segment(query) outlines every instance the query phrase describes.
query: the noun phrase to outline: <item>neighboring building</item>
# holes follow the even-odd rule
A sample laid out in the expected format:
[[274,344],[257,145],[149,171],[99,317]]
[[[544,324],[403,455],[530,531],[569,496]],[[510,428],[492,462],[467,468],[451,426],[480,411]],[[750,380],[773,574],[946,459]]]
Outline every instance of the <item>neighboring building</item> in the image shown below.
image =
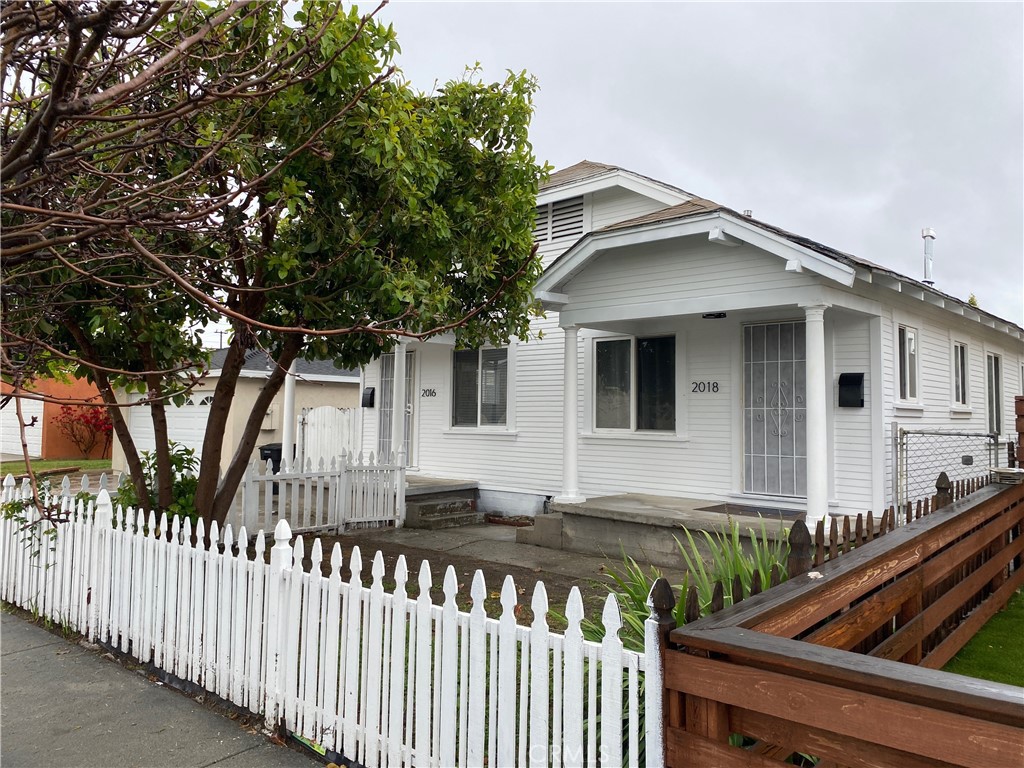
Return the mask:
[[[327,406],[339,408],[355,408],[359,401],[359,371],[336,369],[331,361],[300,361],[296,363],[295,411],[298,416],[304,408]],[[213,394],[227,350],[223,349],[211,352],[210,370],[199,385],[193,389],[185,406],[167,408],[169,438],[194,449],[200,456]],[[238,381],[224,438],[225,453],[222,463],[224,469],[229,464],[249,414],[273,364],[265,353],[255,350],[249,352]],[[148,407],[139,405],[128,410],[129,426],[139,451],[152,451],[154,447],[153,427]],[[276,396],[264,420],[254,457],[258,456],[258,446],[283,441],[283,414],[284,388]],[[112,463],[115,470],[125,470],[123,449],[115,438]],[[142,400],[142,395],[132,395],[133,400]]]
[[[1024,329],[925,284],[618,167],[585,161],[552,175],[538,195],[536,236],[546,269],[535,290],[548,312],[532,326],[543,337],[497,349],[455,351],[451,336],[407,345],[407,453],[409,466],[424,474],[479,481],[481,508],[515,512],[537,512],[547,498],[563,501],[630,492],[764,505],[821,514],[881,510],[892,500],[892,424],[1006,434],[1013,430],[1012,399],[1024,386]],[[392,354],[364,369],[365,385],[379,389],[374,409],[364,412],[362,448],[390,451]]]
[[[30,457],[48,460],[85,458],[77,446],[60,431],[56,422],[62,407],[61,402],[47,402],[25,398],[21,400],[23,417],[31,425],[27,427],[25,435]],[[51,379],[42,379],[34,381],[31,389],[43,396],[71,402],[101,402],[98,389],[87,380],[73,378],[66,381]],[[13,398],[0,411],[0,449],[3,453],[20,456],[22,452],[21,437]],[[96,459],[110,457],[110,448],[102,437],[87,457]],[[8,384],[1,384],[0,391],[4,394],[12,390]]]

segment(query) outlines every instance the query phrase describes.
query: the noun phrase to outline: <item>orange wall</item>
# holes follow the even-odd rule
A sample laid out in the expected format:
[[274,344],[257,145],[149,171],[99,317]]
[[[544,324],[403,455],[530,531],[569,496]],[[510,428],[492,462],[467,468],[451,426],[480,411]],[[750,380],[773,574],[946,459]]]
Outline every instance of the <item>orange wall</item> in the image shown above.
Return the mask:
[[[41,452],[43,459],[76,459],[83,458],[78,448],[60,432],[54,420],[60,413],[61,404],[46,402],[44,406],[42,442]],[[38,380],[33,388],[44,394],[59,398],[84,401],[94,398],[94,402],[100,402],[98,390],[94,385],[83,379],[74,379],[66,383],[53,380]],[[109,448],[104,452],[102,439],[93,450],[88,458],[108,458],[112,455]]]

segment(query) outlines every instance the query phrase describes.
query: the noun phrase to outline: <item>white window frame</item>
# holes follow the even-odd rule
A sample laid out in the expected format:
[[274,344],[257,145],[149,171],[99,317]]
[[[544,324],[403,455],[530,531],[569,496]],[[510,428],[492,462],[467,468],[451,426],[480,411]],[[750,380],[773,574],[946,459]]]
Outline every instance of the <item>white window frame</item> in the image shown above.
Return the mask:
[[[897,324],[896,341],[894,348],[896,367],[896,402],[916,404],[920,402],[920,331],[915,327],[903,322]],[[901,336],[908,340],[902,352],[900,342]],[[904,382],[904,374],[913,377]],[[909,351],[912,345],[914,352]]]
[[[513,382],[515,377],[513,345],[505,347],[496,347],[486,346],[471,350],[452,350],[449,361],[448,376],[451,383],[448,401],[449,409],[448,430],[453,432],[474,431],[497,432],[506,433],[514,430],[513,415],[515,411],[514,404],[514,389]],[[504,350],[506,369],[506,397],[505,418],[503,423],[489,424],[481,424],[481,412],[482,404],[481,389],[483,384],[482,367],[483,351]],[[455,364],[457,352],[473,351],[477,352],[476,401],[476,424],[455,424],[456,411],[455,402]]]
[[[985,362],[986,402],[986,426],[989,432],[1001,436],[1003,427],[1003,395],[1002,391],[1003,381],[1003,362],[1002,355],[994,352],[986,352]],[[998,364],[998,375],[993,377],[993,362]]]
[[970,408],[970,347],[966,341],[954,339],[951,346],[951,403],[953,409],[966,410]]
[[[591,402],[590,415],[593,432],[599,434],[626,435],[631,434],[658,436],[680,435],[682,410],[679,385],[680,379],[680,352],[678,335],[674,333],[652,333],[640,335],[602,335],[591,339],[592,374],[589,395]],[[642,430],[637,428],[639,390],[638,383],[637,351],[639,339],[671,338],[673,342],[674,367],[673,372],[674,424],[672,429],[660,430]],[[630,393],[629,401],[630,415],[630,427],[599,427],[597,423],[597,408],[598,404],[597,389],[598,376],[597,363],[597,347],[599,343],[630,340],[630,373],[629,377]]]

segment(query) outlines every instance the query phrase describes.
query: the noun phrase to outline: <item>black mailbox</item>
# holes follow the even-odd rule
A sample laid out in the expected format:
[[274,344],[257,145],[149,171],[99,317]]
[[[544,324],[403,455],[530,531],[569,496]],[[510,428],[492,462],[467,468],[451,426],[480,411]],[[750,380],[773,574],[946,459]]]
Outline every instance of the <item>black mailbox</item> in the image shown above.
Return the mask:
[[375,387],[365,387],[362,393],[361,406],[365,408],[374,408],[375,392]]
[[839,407],[851,407],[856,408],[864,406],[864,373],[841,373],[839,376],[839,384],[838,403]]

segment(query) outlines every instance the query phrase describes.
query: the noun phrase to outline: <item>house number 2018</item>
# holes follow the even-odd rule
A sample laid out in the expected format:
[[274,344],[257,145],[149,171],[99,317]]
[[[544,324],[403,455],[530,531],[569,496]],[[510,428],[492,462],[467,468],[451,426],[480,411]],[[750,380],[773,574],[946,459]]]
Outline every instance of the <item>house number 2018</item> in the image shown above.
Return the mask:
[[436,397],[436,389],[432,388],[422,388],[421,391],[421,398],[429,398]]
[[691,382],[692,386],[692,393],[703,393],[710,392],[717,393],[719,390],[719,382],[715,381],[702,381],[696,382]]

